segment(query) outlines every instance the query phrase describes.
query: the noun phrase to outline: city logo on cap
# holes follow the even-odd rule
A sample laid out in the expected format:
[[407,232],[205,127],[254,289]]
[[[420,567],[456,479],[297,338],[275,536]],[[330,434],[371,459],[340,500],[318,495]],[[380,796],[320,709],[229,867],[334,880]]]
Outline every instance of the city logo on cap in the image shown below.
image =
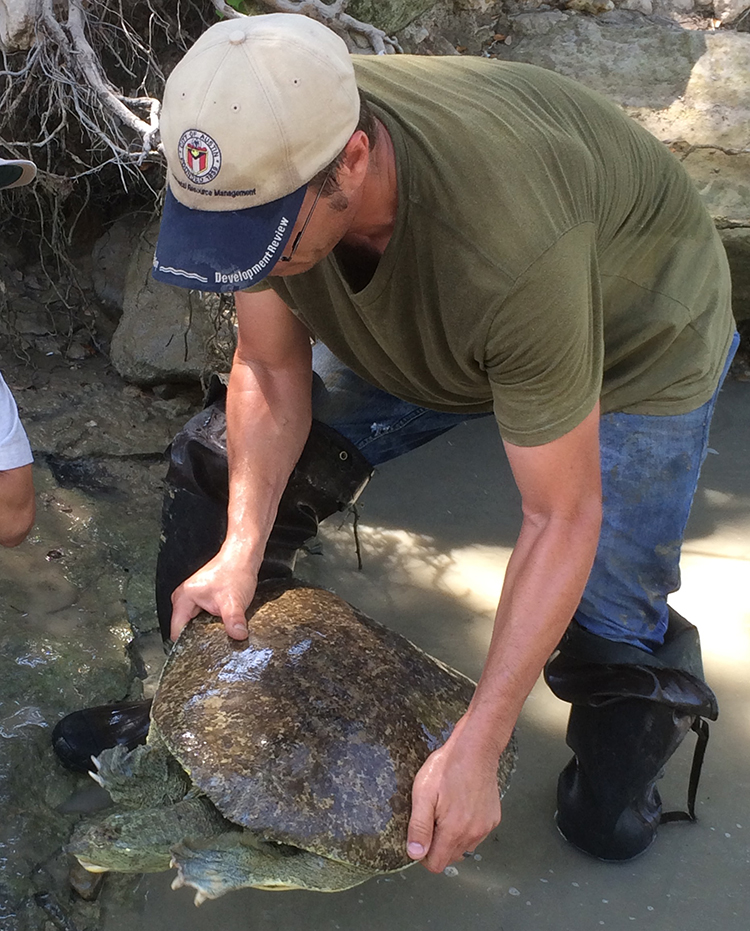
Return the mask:
[[213,180],[218,175],[221,165],[221,153],[219,147],[213,138],[205,132],[192,129],[183,133],[178,144],[178,153],[179,159],[186,176],[193,182],[197,184],[205,184]]

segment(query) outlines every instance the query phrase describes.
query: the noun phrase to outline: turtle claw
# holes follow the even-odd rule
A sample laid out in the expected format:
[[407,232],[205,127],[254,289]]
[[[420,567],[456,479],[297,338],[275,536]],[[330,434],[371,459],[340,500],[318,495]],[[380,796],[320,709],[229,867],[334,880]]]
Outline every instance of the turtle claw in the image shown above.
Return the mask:
[[104,780],[101,775],[97,772],[89,771],[89,775],[91,779],[95,781],[100,787],[106,789],[106,785]]
[[195,891],[194,904],[199,906],[208,899],[214,899],[243,884],[233,879],[231,861],[227,859],[227,849],[231,847],[231,840],[223,837],[213,839],[216,843],[203,844],[186,840],[172,847],[172,867],[177,868],[177,875],[172,883],[172,888],[192,887]]

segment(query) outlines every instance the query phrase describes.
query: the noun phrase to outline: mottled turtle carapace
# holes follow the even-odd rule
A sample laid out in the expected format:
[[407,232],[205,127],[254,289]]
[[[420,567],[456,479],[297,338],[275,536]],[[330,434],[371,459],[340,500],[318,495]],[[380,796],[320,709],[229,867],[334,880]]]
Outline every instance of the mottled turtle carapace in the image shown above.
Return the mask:
[[[129,754],[123,750],[106,751],[99,759],[97,777],[110,791],[121,810],[100,823],[80,828],[69,848],[87,868],[139,871],[177,867],[177,883],[195,886],[197,902],[243,886],[338,891],[377,875],[411,866],[405,850],[413,778],[431,751],[443,744],[470,701],[475,684],[328,591],[293,582],[262,585],[249,611],[249,640],[231,641],[219,620],[203,613],[185,628],[167,660],[154,701],[148,745]],[[498,780],[503,791],[515,762],[513,742],[501,757]]]

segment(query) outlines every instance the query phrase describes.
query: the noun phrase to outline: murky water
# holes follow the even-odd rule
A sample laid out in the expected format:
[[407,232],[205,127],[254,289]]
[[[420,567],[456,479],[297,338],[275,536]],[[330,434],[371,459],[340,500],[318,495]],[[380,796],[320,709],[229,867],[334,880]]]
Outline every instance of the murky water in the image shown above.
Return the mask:
[[[462,928],[520,931],[648,927],[662,931],[718,928],[739,931],[750,923],[750,788],[747,765],[750,638],[747,592],[750,533],[748,385],[730,383],[722,396],[704,482],[685,549],[683,590],[675,598],[676,607],[700,625],[706,648],[706,667],[723,709],[713,732],[701,787],[698,824],[667,827],[648,856],[620,867],[592,862],[564,844],[553,825],[555,778],[569,756],[563,737],[567,709],[540,685],[528,700],[519,730],[520,764],[506,799],[504,823],[474,859],[458,864],[454,875],[432,876],[419,867],[334,895],[243,890],[195,909],[189,890],[170,890],[171,874],[106,877],[96,899],[88,903],[69,890],[69,860],[61,851],[74,822],[103,802],[91,785],[59,768],[49,748],[49,731],[61,714],[88,704],[122,698],[140,689],[131,660],[133,634],[154,653],[152,577],[158,538],[163,466],[155,449],[138,461],[119,455],[101,458],[72,476],[38,463],[39,521],[30,539],[16,550],[0,552],[0,925],[4,931],[159,931],[173,927],[205,931],[207,924],[220,924],[226,931],[279,929]],[[363,500],[360,528],[365,570],[357,572],[351,526],[332,519],[322,535],[322,555],[305,556],[300,570],[471,676],[479,675],[505,562],[518,525],[517,500],[491,424],[476,423],[380,470]],[[669,769],[662,794],[671,807],[683,805],[690,751],[687,745]]]

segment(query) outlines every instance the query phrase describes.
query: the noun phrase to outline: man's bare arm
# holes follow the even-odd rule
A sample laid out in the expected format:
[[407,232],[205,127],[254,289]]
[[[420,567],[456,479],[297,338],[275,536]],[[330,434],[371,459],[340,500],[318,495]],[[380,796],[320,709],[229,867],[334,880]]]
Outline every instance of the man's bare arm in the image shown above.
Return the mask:
[[469,709],[443,747],[430,756],[415,780],[409,839],[409,855],[422,859],[430,871],[438,872],[482,840],[500,821],[500,805],[496,781],[497,764],[524,702],[545,662],[559,641],[579,603],[596,552],[601,518],[601,494],[598,434],[599,404],[579,426],[553,443],[527,449],[506,444],[507,453],[523,502],[523,525],[507,570],[485,666]]
[[35,500],[31,465],[25,465],[18,468],[0,471],[0,546],[11,547],[20,544],[25,538],[33,525],[35,517]]
[[254,594],[258,572],[280,498],[309,433],[311,418],[311,349],[308,331],[274,292],[268,290],[260,293],[237,293],[238,345],[232,368],[227,397],[227,433],[229,468],[228,532],[219,554],[180,586],[173,595],[172,637],[176,636],[189,619],[203,609],[222,617],[230,635],[238,640],[246,636],[245,611]]

